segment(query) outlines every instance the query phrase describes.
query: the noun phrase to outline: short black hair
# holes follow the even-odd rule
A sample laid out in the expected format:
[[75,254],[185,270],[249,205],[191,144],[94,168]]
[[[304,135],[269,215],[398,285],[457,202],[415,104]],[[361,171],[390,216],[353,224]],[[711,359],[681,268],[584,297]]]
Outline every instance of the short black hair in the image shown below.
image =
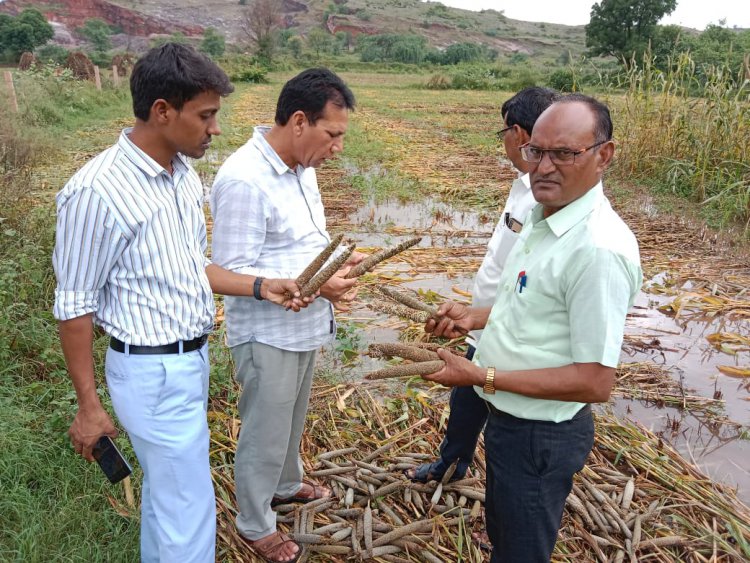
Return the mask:
[[578,93],[571,93],[560,97],[555,103],[572,103],[577,102],[585,104],[591,111],[595,119],[594,140],[596,143],[610,141],[613,137],[613,126],[610,113],[608,106],[593,97]]
[[507,126],[519,125],[523,129],[530,135],[531,135],[534,124],[543,111],[559,98],[560,94],[556,91],[548,88],[534,86],[522,89],[504,103],[501,109],[501,113]]
[[176,43],[167,43],[159,47],[152,48],[136,62],[130,80],[130,86],[135,117],[148,122],[153,103],[159,99],[163,99],[176,109],[181,110],[184,104],[202,93],[211,91],[223,96],[230,94],[234,88],[225,72],[209,58],[187,45]]
[[285,84],[278,99],[275,117],[275,122],[281,126],[286,125],[291,116],[297,111],[303,111],[312,126],[322,115],[328,101],[338,107],[353,110],[355,103],[354,95],[341,78],[327,68],[312,68],[303,71]]

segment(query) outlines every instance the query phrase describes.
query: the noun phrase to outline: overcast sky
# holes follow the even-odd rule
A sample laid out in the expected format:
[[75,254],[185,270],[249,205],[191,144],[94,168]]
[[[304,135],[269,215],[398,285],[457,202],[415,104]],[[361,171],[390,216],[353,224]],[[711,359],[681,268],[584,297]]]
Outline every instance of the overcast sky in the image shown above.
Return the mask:
[[[508,18],[530,21],[541,21],[571,25],[583,25],[589,22],[591,7],[596,1],[590,0],[439,0],[446,5],[471,10],[492,9],[503,11]],[[701,30],[709,23],[718,24],[720,19],[726,19],[726,25],[750,28],[750,0],[678,0],[676,11],[662,20],[661,24],[677,24]]]

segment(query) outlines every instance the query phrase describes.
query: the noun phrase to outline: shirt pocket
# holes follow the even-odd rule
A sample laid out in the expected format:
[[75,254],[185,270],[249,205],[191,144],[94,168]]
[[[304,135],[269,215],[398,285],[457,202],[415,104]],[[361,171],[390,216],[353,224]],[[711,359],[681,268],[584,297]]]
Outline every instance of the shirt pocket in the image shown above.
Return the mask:
[[561,311],[561,302],[554,297],[542,291],[527,286],[520,291],[517,283],[510,301],[510,310],[511,320],[515,325],[513,331],[517,341],[521,344],[542,348],[546,345],[550,336],[553,332],[552,327],[559,321],[558,317]]

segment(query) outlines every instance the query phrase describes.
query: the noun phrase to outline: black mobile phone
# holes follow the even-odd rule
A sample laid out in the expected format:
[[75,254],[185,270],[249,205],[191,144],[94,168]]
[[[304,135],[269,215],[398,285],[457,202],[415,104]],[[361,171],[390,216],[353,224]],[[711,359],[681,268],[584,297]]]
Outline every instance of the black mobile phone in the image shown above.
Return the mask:
[[92,450],[92,454],[98,463],[104,473],[111,483],[115,484],[131,474],[132,469],[115,445],[110,436],[104,435],[98,441]]

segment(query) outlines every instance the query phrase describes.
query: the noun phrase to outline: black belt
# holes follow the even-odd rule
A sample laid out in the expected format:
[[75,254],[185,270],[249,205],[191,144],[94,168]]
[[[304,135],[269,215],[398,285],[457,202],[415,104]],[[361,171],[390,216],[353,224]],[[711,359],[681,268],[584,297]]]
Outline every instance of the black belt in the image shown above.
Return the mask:
[[[519,418],[496,408],[493,404],[488,401],[485,401],[490,412],[494,415],[502,417]],[[570,420],[575,420],[581,417],[591,413],[591,408],[590,404],[587,404],[579,410]]]
[[[171,354],[176,354],[180,353],[180,341],[168,344],[156,346],[149,346],[129,345],[129,354],[144,355]],[[207,336],[205,334],[192,340],[182,341],[182,352],[185,353],[199,349],[207,342]],[[110,343],[110,348],[118,352],[125,353],[126,347],[125,343],[111,336]]]

